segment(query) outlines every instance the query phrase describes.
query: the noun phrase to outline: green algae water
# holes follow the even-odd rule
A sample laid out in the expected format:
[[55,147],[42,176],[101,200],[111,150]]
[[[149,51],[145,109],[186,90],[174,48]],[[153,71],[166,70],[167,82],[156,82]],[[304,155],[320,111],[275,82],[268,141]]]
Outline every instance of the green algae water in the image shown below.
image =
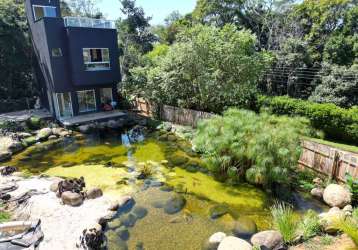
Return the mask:
[[[268,198],[264,192],[252,186],[245,184],[234,186],[217,181],[207,173],[205,165],[197,154],[192,151],[189,143],[172,135],[156,132],[146,136],[144,140],[133,140],[126,134],[120,134],[114,133],[109,136],[91,135],[84,138],[67,138],[61,141],[54,141],[34,146],[14,157],[7,165],[16,166],[28,175],[43,174],[51,176],[85,178],[87,188],[94,187],[101,187],[105,194],[115,197],[128,193],[134,197],[135,203],[125,211],[120,211],[114,220],[110,222],[106,232],[107,240],[109,249],[151,249],[155,250],[178,249],[202,249],[207,239],[214,233],[220,231],[230,234],[238,221],[249,221],[249,225],[256,224],[258,230],[265,230],[271,227]],[[141,170],[144,166],[150,169],[151,175],[146,178],[140,177]]]

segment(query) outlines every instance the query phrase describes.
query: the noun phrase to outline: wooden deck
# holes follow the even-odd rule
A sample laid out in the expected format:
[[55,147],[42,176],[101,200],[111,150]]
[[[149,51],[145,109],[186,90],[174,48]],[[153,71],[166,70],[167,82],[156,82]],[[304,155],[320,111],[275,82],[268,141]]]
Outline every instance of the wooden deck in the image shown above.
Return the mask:
[[60,122],[65,126],[71,126],[84,124],[97,121],[98,122],[114,119],[127,116],[127,114],[123,112],[115,110],[116,111],[101,112],[82,115],[77,116],[66,119],[61,120]]

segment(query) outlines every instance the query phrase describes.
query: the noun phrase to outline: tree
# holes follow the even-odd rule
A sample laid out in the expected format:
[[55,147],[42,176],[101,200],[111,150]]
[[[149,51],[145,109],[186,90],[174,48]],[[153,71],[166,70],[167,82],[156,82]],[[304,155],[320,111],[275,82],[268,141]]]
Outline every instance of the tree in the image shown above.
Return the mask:
[[33,56],[32,49],[28,35],[28,30],[24,7],[22,2],[10,0],[2,0],[0,3],[0,99],[17,99],[20,97],[31,97],[35,94],[35,90],[33,86],[32,61]]
[[339,106],[348,108],[354,106],[358,106],[358,65],[355,65],[349,68],[344,66],[338,66],[334,65],[324,64],[324,65],[320,73],[322,75],[320,79],[317,87],[312,95],[311,94],[310,100],[315,102],[322,103],[333,103]]
[[61,3],[66,7],[67,4],[67,8],[65,9],[65,13],[70,15],[86,17],[99,19],[103,17],[103,15],[97,6],[99,0],[64,0],[65,3]]
[[141,95],[152,101],[183,107],[216,112],[220,112],[230,106],[252,107],[256,100],[257,83],[268,63],[269,57],[264,53],[255,52],[256,37],[246,30],[239,31],[232,25],[225,25],[222,29],[208,26],[198,25],[183,31],[178,36],[178,41],[170,47],[165,55],[158,58],[155,62],[143,67],[136,68],[131,71],[133,75],[133,84],[137,84]]
[[122,7],[121,10],[125,17],[124,19],[117,19],[117,27],[119,42],[119,46],[122,50],[121,63],[121,69],[124,83],[126,80],[130,81],[130,69],[140,65],[140,60],[142,55],[152,50],[153,46],[152,43],[157,40],[154,35],[150,31],[150,26],[149,22],[151,19],[150,17],[146,17],[143,8],[135,6],[135,0],[121,0]]

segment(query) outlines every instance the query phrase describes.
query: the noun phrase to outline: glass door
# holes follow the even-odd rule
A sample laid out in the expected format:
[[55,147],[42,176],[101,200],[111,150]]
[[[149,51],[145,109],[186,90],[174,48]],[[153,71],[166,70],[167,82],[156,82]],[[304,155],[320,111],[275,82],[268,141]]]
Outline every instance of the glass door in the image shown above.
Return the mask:
[[57,116],[59,119],[68,118],[73,116],[72,102],[71,97],[71,93],[67,92],[68,93],[56,93],[56,111]]

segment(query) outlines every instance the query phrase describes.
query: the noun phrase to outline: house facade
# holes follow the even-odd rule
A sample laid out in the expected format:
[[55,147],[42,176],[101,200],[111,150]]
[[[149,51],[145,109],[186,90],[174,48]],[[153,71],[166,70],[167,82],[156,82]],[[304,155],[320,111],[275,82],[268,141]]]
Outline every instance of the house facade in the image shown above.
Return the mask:
[[36,71],[37,80],[41,85],[41,104],[46,108],[60,121],[71,117],[89,113],[103,111],[105,107],[112,107],[118,104],[117,84],[121,81],[119,66],[119,52],[117,40],[117,32],[113,21],[75,17],[61,17],[60,0],[26,0],[26,13],[29,25],[31,39],[37,60]]

